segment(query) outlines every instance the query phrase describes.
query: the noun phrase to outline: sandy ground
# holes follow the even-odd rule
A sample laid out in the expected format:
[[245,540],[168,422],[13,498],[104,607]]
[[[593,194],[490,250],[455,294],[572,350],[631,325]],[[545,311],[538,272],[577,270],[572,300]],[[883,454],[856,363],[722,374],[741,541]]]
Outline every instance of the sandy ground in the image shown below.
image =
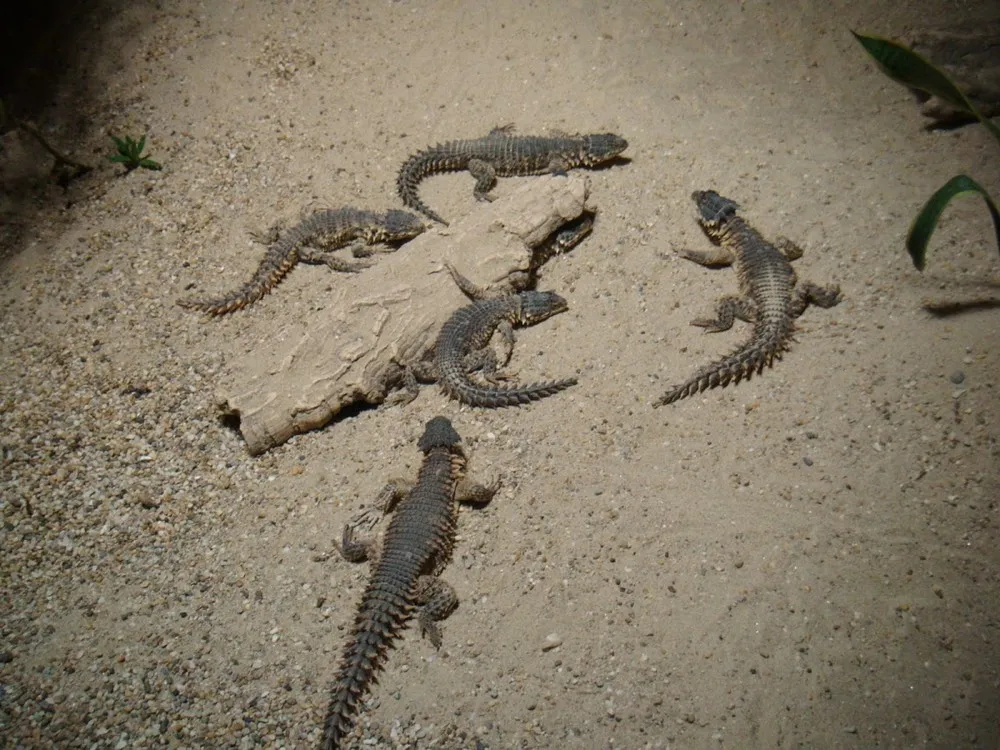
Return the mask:
[[[947,210],[923,275],[914,270],[901,245],[914,210],[948,177],[966,171],[1000,196],[997,146],[980,126],[928,134],[908,93],[875,71],[847,30],[900,35],[912,24],[998,18],[993,3],[895,2],[878,9],[841,2],[618,3],[194,2],[100,6],[80,16],[71,67],[35,119],[78,157],[101,166],[63,191],[48,179],[49,158],[16,133],[2,137],[2,290],[0,736],[4,748],[315,747],[340,652],[369,571],[341,560],[335,545],[343,525],[390,477],[414,474],[420,459],[414,443],[430,416],[447,414],[471,447],[476,472],[502,475],[505,487],[488,508],[462,512],[455,558],[445,574],[462,598],[438,652],[408,628],[357,726],[357,747],[526,748],[1000,747],[1000,555],[998,551],[1000,318],[988,304],[941,318],[922,309],[924,299],[997,298],[998,257],[982,201],[967,198]],[[224,320],[208,320],[174,306],[177,296],[241,284],[263,252],[247,235],[311,206],[396,207],[395,172],[410,152],[441,140],[477,136],[508,122],[524,133],[616,131],[630,140],[629,163],[589,174],[599,224],[587,242],[548,265],[541,284],[568,297],[571,311],[520,335],[514,361],[524,371],[579,375],[576,388],[519,410],[467,410],[429,387],[407,408],[364,410],[255,459],[213,410],[219,373],[248,352],[267,351],[286,323],[319,308],[338,277],[319,267],[297,269],[273,296]],[[710,271],[678,258],[677,248],[709,246],[694,220],[690,191],[708,187],[735,199],[765,235],[786,234],[805,247],[799,278],[842,285],[845,301],[832,310],[808,309],[786,359],[752,381],[653,410],[661,392],[743,340],[745,327],[711,337],[688,323],[737,287],[733,271]],[[427,179],[421,195],[447,217],[476,209],[467,173]],[[148,135],[150,154],[167,168],[126,174],[105,160],[111,134]]]

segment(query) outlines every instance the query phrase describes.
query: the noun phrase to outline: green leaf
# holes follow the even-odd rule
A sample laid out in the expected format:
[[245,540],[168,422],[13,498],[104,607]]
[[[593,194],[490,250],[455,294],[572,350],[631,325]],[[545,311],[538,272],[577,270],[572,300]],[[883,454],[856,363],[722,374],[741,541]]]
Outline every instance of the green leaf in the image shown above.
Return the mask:
[[146,136],[144,134],[136,145],[135,153],[138,158],[141,154],[144,148],[146,140]]
[[907,239],[907,249],[916,268],[922,272],[925,264],[927,246],[942,213],[949,202],[957,196],[967,193],[977,193],[983,197],[992,216],[997,237],[998,247],[1000,247],[1000,211],[984,188],[966,175],[959,175],[949,180],[946,184],[936,191],[923,207],[912,223]]
[[147,158],[140,159],[139,166],[144,168],[152,170],[162,170],[162,165],[155,161]]
[[865,36],[852,31],[854,36],[887,76],[907,86],[920,89],[932,95],[937,96],[950,104],[975,116],[993,135],[1000,143],[1000,128],[989,119],[984,117],[949,78],[945,73],[921,56],[904,46],[890,40],[879,37]]
[[111,135],[110,137],[115,143],[118,150],[121,154],[127,154],[127,146],[125,142],[121,139],[115,136]]
[[118,163],[124,163],[132,161],[130,158],[122,154],[114,154],[107,157],[110,161]]

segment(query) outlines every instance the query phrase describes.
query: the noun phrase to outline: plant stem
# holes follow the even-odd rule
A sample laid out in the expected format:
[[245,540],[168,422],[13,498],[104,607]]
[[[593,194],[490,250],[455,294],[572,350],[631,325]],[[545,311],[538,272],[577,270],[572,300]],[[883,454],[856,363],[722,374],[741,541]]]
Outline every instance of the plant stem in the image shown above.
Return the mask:
[[37,139],[40,144],[56,159],[57,163],[72,167],[76,171],[72,176],[77,176],[86,172],[90,171],[92,167],[74,160],[59,151],[46,140],[37,128],[27,122],[12,118],[13,123],[18,127],[24,130]]

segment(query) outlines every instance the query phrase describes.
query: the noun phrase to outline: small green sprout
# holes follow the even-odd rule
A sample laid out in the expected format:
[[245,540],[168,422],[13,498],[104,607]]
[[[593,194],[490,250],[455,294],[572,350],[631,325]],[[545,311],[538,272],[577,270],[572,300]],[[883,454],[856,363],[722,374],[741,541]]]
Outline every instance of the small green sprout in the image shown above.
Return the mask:
[[154,170],[161,170],[162,166],[157,162],[142,155],[145,146],[146,136],[142,136],[137,143],[131,136],[127,136],[123,139],[110,135],[115,144],[119,153],[108,156],[109,161],[123,164],[128,172],[138,167]]

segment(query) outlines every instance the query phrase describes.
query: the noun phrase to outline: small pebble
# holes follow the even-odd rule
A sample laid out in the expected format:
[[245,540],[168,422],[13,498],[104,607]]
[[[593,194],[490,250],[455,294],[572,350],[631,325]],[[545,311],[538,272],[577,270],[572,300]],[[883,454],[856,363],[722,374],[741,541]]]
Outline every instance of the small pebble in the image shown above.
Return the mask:
[[149,491],[142,490],[137,494],[137,499],[141,507],[148,510],[157,508],[161,503],[161,499],[158,497],[154,497]]
[[545,642],[542,646],[542,651],[545,652],[555,649],[562,645],[563,641],[556,633],[551,633],[545,637]]
[[810,459],[812,458],[807,456],[802,458],[802,461],[804,465],[808,466],[812,466],[813,464],[813,459]]
[[956,370],[951,374],[949,378],[952,383],[957,385],[963,383],[966,377],[964,372],[960,370]]

